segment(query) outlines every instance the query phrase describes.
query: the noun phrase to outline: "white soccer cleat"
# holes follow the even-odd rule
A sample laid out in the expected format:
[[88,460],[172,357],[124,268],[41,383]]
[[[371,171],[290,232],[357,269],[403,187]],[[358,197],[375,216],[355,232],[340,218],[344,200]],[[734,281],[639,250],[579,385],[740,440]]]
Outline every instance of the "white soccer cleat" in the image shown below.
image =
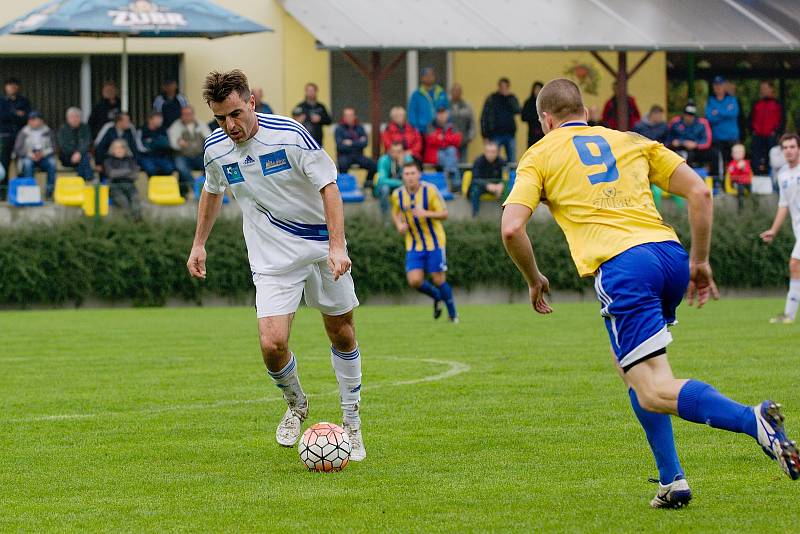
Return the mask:
[[665,485],[659,484],[659,488],[655,497],[651,500],[650,504],[652,508],[661,508],[674,509],[681,508],[689,504],[692,497],[692,493],[688,483],[682,475],[677,475],[672,483]]
[[366,452],[361,434],[360,425],[356,426],[348,423],[344,423],[343,427],[350,439],[351,450],[350,451],[350,460],[357,462],[363,461],[366,457]]
[[289,406],[285,414],[279,424],[276,430],[276,440],[279,445],[287,447],[294,447],[300,436],[302,427],[302,423],[306,418],[308,411],[307,403],[306,406],[301,408],[294,406]]
[[758,441],[766,455],[778,462],[784,472],[793,480],[800,478],[800,455],[796,443],[788,438],[783,425],[784,418],[780,405],[768,399],[753,408],[756,418],[758,437]]

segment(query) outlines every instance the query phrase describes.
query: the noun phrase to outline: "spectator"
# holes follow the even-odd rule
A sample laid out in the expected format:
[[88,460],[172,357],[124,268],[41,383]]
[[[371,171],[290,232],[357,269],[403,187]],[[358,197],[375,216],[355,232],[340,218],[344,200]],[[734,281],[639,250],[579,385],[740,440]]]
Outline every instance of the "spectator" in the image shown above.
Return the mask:
[[393,143],[398,142],[403,144],[406,154],[414,158],[418,163],[422,163],[422,137],[419,131],[409,124],[406,119],[406,113],[405,109],[399,106],[395,106],[390,111],[390,121],[382,133],[381,138],[385,153]]
[[379,158],[377,165],[377,171],[378,179],[374,190],[374,194],[379,200],[382,213],[385,215],[389,212],[391,195],[393,191],[402,185],[402,172],[403,166],[406,162],[413,161],[412,157],[406,153],[402,142],[394,142],[390,147],[388,152]]
[[98,133],[94,141],[95,147],[95,161],[102,172],[102,166],[108,154],[109,147],[114,140],[121,138],[125,140],[128,145],[130,150],[136,155],[141,151],[141,147],[137,144],[137,133],[135,128],[131,122],[130,114],[126,112],[120,112],[115,115],[113,122],[106,123]]
[[732,146],[737,143],[740,137],[738,122],[740,111],[736,97],[726,93],[727,86],[726,81],[722,76],[716,76],[713,81],[712,86],[713,94],[709,96],[706,106],[705,113],[712,130],[711,169],[714,174],[719,177],[723,176],[730,160]]
[[462,135],[455,130],[449,119],[449,113],[446,107],[439,107],[434,121],[429,127],[425,138],[424,163],[435,165],[442,168],[450,184],[453,191],[459,191],[461,181],[458,166],[458,151],[462,141]]
[[4,98],[0,97],[0,166],[4,170],[0,179],[0,201],[4,201],[6,197],[7,186],[6,181],[7,174],[6,170],[10,164],[11,156],[14,146],[14,128],[16,121],[16,116],[10,103]]
[[94,180],[94,173],[92,168],[90,151],[92,140],[90,129],[88,124],[82,122],[82,111],[76,107],[69,107],[66,112],[66,122],[59,128],[57,136],[59,157],[62,166],[76,169],[78,175],[88,181]]
[[179,176],[181,195],[186,196],[193,188],[193,179],[192,170],[204,171],[204,141],[211,133],[207,125],[196,120],[192,106],[186,106],[181,111],[180,119],[176,121],[168,128],[167,132],[171,147],[178,153],[175,158],[175,163]]
[[408,105],[408,120],[410,124],[420,132],[426,132],[431,123],[433,122],[436,111],[443,106],[447,110],[449,106],[447,94],[443,87],[435,83],[436,79],[435,70],[431,67],[424,67],[420,73],[420,87],[411,95]]
[[[14,150],[16,138],[21,129],[26,126],[28,115],[31,110],[31,104],[27,98],[19,94],[19,80],[13,77],[7,79],[4,84],[3,105],[4,111],[0,112],[0,141],[2,141],[2,149],[0,153],[0,162],[7,171],[10,166],[11,155]],[[4,199],[5,192],[0,193]]]
[[462,97],[462,87],[459,83],[454,83],[451,88],[450,99],[450,118],[453,124],[454,129],[462,134],[462,142],[459,148],[459,159],[462,163],[466,161],[469,142],[475,137],[476,129],[473,108]]
[[55,146],[55,136],[50,127],[45,124],[40,113],[32,110],[28,115],[27,125],[21,129],[16,139],[14,148],[20,167],[20,176],[33,177],[36,167],[47,173],[46,198],[51,198],[54,188],[56,173]]
[[263,101],[263,91],[261,87],[257,87],[252,89],[252,93],[255,98],[255,111],[259,113],[268,114],[273,114],[273,111],[269,104]]
[[358,121],[354,107],[345,107],[342,112],[341,120],[336,129],[335,134],[337,153],[337,163],[339,172],[346,173],[351,166],[357,166],[368,171],[364,187],[372,190],[374,177],[376,170],[376,162],[364,156],[363,152],[368,143],[368,139],[365,129]]
[[141,208],[137,189],[135,184],[139,173],[139,167],[126,141],[122,138],[114,140],[111,144],[106,158],[103,164],[103,172],[110,182],[109,194],[114,205],[125,211],[128,217],[136,221],[141,220]]
[[318,87],[315,83],[307,83],[305,86],[305,99],[295,107],[302,110],[303,120],[296,119],[302,123],[317,143],[322,147],[323,141],[323,126],[330,125],[332,121],[325,106],[321,103],[317,101]]
[[[117,115],[121,111],[116,82],[109,80],[103,83],[101,90],[101,99],[93,106],[88,122],[92,137],[96,138],[101,129],[109,122],[112,122]],[[102,160],[98,160],[98,164],[102,165]]]
[[683,113],[680,119],[676,121],[671,125],[667,138],[668,146],[684,157],[689,165],[696,166],[705,161],[703,147],[707,146],[709,140],[705,125],[700,122],[696,117],[697,111],[696,106],[691,103],[685,106]]
[[[612,129],[619,129],[617,119],[617,102],[618,86],[616,81],[613,85],[613,95],[605,104],[602,114],[602,120],[604,125]],[[641,119],[640,113],[634,97],[629,94],[627,98],[628,108],[628,130],[632,129]]]
[[736,143],[731,147],[731,160],[727,166],[727,172],[730,179],[731,186],[737,190],[738,206],[740,212],[744,206],[744,196],[751,194],[753,172],[749,160],[745,159],[746,154],[744,145]]
[[769,149],[777,143],[777,137],[783,126],[783,110],[781,105],[774,96],[774,84],[770,81],[763,81],[760,85],[760,99],[753,105],[750,122],[752,133],[752,161],[757,174],[766,174],[767,170]]
[[589,117],[587,122],[588,126],[604,126],[601,113],[597,106],[593,105],[588,107],[588,115]]
[[472,216],[477,218],[480,208],[480,203],[482,194],[487,193],[492,193],[498,200],[502,196],[505,186],[503,182],[503,170],[507,162],[499,157],[499,148],[497,144],[491,141],[487,141],[484,145],[483,154],[476,159],[473,165],[472,172],[472,181],[468,192],[472,207]]
[[536,104],[536,100],[539,92],[543,86],[542,81],[535,81],[532,86],[530,95],[526,100],[523,105],[521,113],[521,119],[528,124],[528,140],[527,142],[529,147],[536,143],[539,139],[543,138],[544,134],[538,115]]
[[143,125],[139,131],[139,140],[142,150],[139,156],[139,163],[146,174],[150,177],[156,175],[171,175],[175,170],[175,165],[172,148],[167,134],[167,130],[163,124],[163,114],[153,111],[148,115],[146,124]]
[[163,117],[163,124],[165,128],[169,128],[173,123],[181,117],[182,109],[189,106],[189,102],[186,96],[178,92],[177,80],[166,80],[162,85],[162,90],[160,94],[155,97],[152,106],[153,111],[161,113]]
[[653,105],[645,118],[640,121],[633,127],[633,131],[647,138],[665,144],[669,128],[665,120],[665,116],[664,109],[658,105]]
[[515,116],[521,112],[517,97],[510,90],[510,80],[504,77],[498,81],[498,91],[492,94],[486,99],[481,116],[481,129],[483,138],[493,141],[505,149],[507,161],[515,161],[515,143],[516,125]]

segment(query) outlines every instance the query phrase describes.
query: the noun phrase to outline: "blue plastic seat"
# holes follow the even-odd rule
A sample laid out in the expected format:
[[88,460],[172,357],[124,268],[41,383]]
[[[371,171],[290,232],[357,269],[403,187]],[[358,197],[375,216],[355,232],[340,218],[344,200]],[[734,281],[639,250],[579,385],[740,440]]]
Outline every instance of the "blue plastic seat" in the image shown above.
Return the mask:
[[357,203],[364,202],[365,198],[364,192],[362,190],[359,186],[355,177],[350,174],[339,174],[337,178],[337,185],[340,191],[343,202],[352,203]]
[[421,180],[437,187],[443,200],[448,201],[454,199],[454,195],[451,192],[444,173],[440,172],[428,172],[421,175]]
[[43,206],[41,190],[35,178],[31,177],[17,177],[8,181],[8,203],[13,206],[24,207]]
[[[194,179],[194,190],[195,198],[199,200],[205,181],[205,177],[206,176],[202,175]],[[223,197],[223,204],[228,204],[230,201],[226,191]]]

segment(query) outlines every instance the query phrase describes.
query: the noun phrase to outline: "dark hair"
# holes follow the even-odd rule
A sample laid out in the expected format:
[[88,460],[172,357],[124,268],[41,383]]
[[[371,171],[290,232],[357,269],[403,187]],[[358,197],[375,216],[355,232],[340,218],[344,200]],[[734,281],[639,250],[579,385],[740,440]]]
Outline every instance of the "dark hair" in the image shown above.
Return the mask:
[[148,120],[154,117],[159,116],[163,117],[163,115],[161,112],[157,111],[150,111],[147,116],[147,120]]
[[649,113],[662,113],[664,112],[664,108],[657,104],[653,104],[655,105],[652,105],[649,111]]
[[781,136],[779,140],[779,144],[782,148],[783,144],[785,141],[794,140],[800,148],[800,136],[796,133],[786,133]]
[[576,84],[568,79],[561,78],[552,80],[545,85],[540,92],[537,98],[537,113],[541,117],[545,111],[557,119],[562,119],[578,115],[583,114],[584,106],[580,90]]
[[117,112],[114,116],[113,122],[115,123],[119,122],[122,117],[127,116],[129,119],[131,114],[126,111],[119,111],[121,112]]
[[16,85],[20,85],[20,82],[18,78],[14,77],[10,77],[5,80],[4,85],[14,84]]
[[421,171],[421,169],[419,163],[415,160],[410,160],[405,162],[402,166],[403,170],[409,167],[413,167],[420,171]]
[[390,150],[392,147],[399,146],[404,149],[405,149],[405,146],[403,142],[401,141],[393,141],[390,146]]
[[510,84],[510,80],[506,77],[501,77],[498,81],[498,85],[502,83]]
[[102,87],[111,86],[117,87],[116,81],[112,80],[104,80],[102,84]]
[[759,83],[764,84],[765,84],[771,88],[774,89],[774,82],[771,80],[763,80]]
[[537,87],[541,89],[544,85],[543,82],[536,80],[532,85],[531,90],[531,94],[532,94],[536,91]]
[[203,97],[208,105],[212,102],[219,103],[224,101],[231,93],[235,92],[244,100],[249,99],[251,93],[246,75],[240,69],[236,69],[226,72],[212,71],[207,76],[203,88]]

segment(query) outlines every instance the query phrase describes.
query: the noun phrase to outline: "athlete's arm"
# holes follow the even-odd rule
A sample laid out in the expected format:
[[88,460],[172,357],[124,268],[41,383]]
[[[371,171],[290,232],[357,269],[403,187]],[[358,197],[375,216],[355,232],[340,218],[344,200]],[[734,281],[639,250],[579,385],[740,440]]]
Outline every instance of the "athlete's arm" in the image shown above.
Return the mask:
[[533,212],[529,207],[519,204],[508,204],[504,209],[502,217],[501,232],[504,245],[509,255],[528,283],[531,303],[537,313],[546,314],[551,313],[552,309],[546,301],[545,296],[549,291],[549,281],[539,270],[534,254],[531,242],[526,232],[526,225]]
[[324,207],[325,218],[329,236],[329,248],[328,265],[336,281],[351,268],[351,261],[347,253],[345,239],[343,205],[338,186],[334,183],[330,183],[320,190]]
[[762,240],[767,243],[771,243],[779,231],[789,214],[789,208],[784,206],[785,207],[779,207],[772,225],[769,229],[763,232],[759,235]]
[[423,218],[445,220],[448,218],[449,214],[447,208],[444,206],[442,210],[436,211],[426,210],[418,207],[413,210],[413,215],[418,218]]
[[210,234],[212,228],[221,208],[223,199],[223,194],[215,194],[203,189],[201,195],[198,205],[198,216],[195,236],[189,258],[187,262],[187,267],[191,276],[198,278],[205,279],[206,275],[206,256],[205,244]]
[[408,226],[404,219],[402,213],[398,210],[393,209],[391,214],[393,222],[396,228],[399,233],[404,235],[408,230]]

